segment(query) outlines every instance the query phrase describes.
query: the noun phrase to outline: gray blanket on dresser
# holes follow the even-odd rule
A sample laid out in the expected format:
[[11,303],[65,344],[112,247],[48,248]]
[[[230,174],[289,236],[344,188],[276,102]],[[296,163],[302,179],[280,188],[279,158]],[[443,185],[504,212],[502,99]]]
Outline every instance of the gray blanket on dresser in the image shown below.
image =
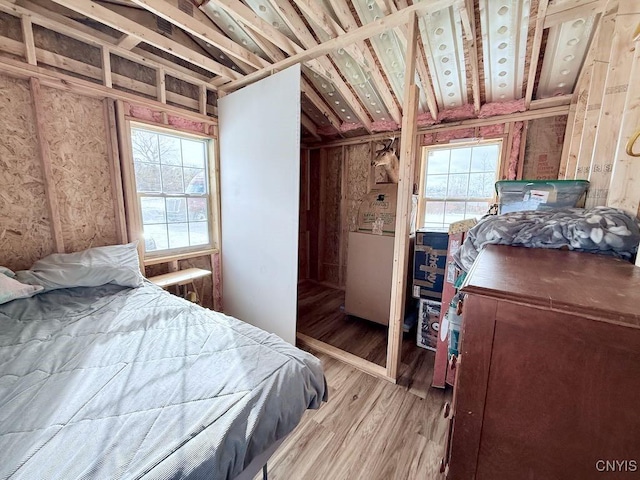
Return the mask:
[[528,211],[512,212],[495,216],[487,216],[469,231],[462,246],[454,255],[454,260],[465,271],[469,271],[480,250],[487,244],[499,244],[538,248],[566,248],[571,250],[604,253],[627,259],[631,259],[636,254],[640,240],[640,225],[637,218],[631,216],[622,210],[606,207],[594,207],[587,209],[573,208],[545,211]]
[[148,283],[135,290],[107,284],[101,287],[57,290],[28,299],[16,300],[0,306],[0,479],[179,479],[233,479],[251,460],[294,429],[307,408],[317,408],[327,393],[320,361],[276,337],[240,321],[186,302]]

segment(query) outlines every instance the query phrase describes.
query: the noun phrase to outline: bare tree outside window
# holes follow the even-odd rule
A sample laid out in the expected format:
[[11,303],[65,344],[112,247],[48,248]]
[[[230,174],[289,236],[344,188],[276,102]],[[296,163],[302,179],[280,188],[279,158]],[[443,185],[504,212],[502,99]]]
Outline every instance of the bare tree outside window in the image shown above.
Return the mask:
[[210,245],[208,205],[209,203],[207,140],[162,133],[133,126],[131,132],[132,149],[137,190],[140,201],[141,214],[143,222],[146,251],[150,252]]
[[464,219],[481,216],[486,213],[494,197],[494,185],[497,178],[501,146],[501,141],[468,145],[424,147],[422,166],[423,191],[421,193],[422,211],[425,215],[420,219],[422,227],[438,230],[446,230],[449,224]]

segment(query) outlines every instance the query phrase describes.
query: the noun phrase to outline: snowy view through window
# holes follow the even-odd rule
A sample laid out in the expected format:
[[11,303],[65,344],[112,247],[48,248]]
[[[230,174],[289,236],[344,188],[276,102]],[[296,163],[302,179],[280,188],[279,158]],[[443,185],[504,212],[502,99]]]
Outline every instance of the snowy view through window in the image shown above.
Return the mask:
[[209,220],[208,207],[209,203],[207,141],[156,132],[134,127],[131,133],[136,182],[144,230],[145,250],[149,252],[186,248],[209,244]]

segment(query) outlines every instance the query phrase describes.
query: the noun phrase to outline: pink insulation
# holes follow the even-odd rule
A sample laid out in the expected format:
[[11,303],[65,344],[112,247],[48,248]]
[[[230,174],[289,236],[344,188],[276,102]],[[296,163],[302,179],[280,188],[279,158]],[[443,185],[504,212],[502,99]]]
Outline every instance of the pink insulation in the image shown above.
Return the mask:
[[515,122],[513,126],[514,128],[512,147],[509,157],[508,176],[507,180],[515,180],[517,176],[517,170],[523,126],[523,122]]
[[129,116],[142,120],[150,121],[151,122],[162,123],[162,114],[149,108],[135,105],[129,105]]
[[185,130],[201,133],[206,133],[206,128],[204,123],[195,121],[172,115],[168,115],[168,124],[179,128]]
[[417,120],[417,126],[420,127],[424,127],[433,125],[437,122],[436,121],[431,115],[429,112],[425,112],[418,115]]
[[482,105],[477,118],[486,118],[494,116],[514,113],[518,112],[522,112],[526,111],[524,98],[519,100],[516,100],[504,102],[493,102]]
[[445,121],[451,121],[469,119],[476,117],[473,104],[465,104],[461,106],[449,109],[441,110],[438,114],[438,123]]
[[372,123],[372,131],[376,132],[393,131],[397,130],[401,127],[396,122],[392,121],[376,121]]
[[479,128],[479,136],[482,138],[488,138],[501,136],[505,130],[504,124],[496,124],[494,125],[483,126]]
[[363,128],[362,124],[360,123],[344,122],[340,127],[340,131],[344,133],[347,132],[358,129]]

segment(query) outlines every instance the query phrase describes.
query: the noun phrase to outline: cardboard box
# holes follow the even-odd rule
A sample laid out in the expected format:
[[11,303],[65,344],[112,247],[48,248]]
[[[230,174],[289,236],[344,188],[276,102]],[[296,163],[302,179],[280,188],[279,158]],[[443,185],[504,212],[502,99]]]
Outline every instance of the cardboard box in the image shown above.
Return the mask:
[[439,333],[441,308],[441,303],[436,301],[431,300],[421,299],[419,307],[417,337],[417,346],[434,351],[436,351]]
[[413,279],[413,296],[416,298],[425,298],[440,301],[442,297],[446,264],[448,237],[447,232],[435,232],[422,230],[418,230],[416,234],[414,258]]
[[358,212],[358,232],[392,236],[395,234],[396,218],[397,192],[397,184],[379,184],[364,197]]

